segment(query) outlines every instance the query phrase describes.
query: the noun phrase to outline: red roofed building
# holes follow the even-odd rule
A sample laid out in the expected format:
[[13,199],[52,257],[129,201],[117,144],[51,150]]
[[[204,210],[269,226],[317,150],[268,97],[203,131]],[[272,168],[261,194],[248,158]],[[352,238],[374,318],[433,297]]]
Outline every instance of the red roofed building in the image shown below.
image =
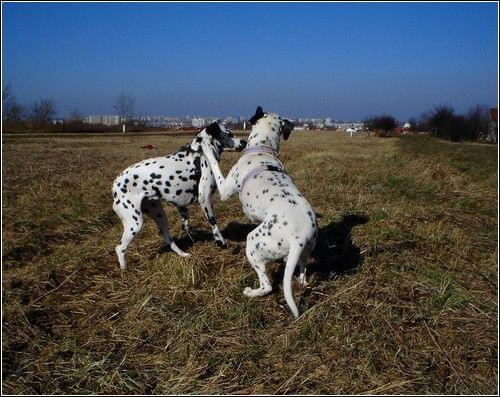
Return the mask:
[[490,108],[490,120],[494,122],[497,122],[498,118],[498,108],[496,107],[492,108]]

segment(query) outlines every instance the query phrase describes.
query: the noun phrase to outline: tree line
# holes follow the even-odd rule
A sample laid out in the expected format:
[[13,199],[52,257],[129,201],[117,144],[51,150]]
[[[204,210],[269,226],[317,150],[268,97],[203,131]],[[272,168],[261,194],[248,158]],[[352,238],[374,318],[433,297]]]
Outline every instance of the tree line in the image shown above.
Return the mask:
[[[121,125],[107,125],[87,123],[79,110],[74,108],[69,117],[64,123],[54,123],[56,112],[56,103],[50,99],[42,99],[26,106],[17,101],[10,84],[3,89],[2,96],[2,107],[3,113],[2,124],[4,132],[101,132],[122,131]],[[409,119],[411,132],[426,132],[433,136],[452,141],[471,140],[489,140],[497,143],[498,131],[498,124],[492,123],[489,106],[481,105],[473,106],[466,114],[459,114],[449,105],[440,105],[427,112],[422,113],[418,118],[414,117]],[[117,97],[114,109],[122,121],[127,127],[127,131],[134,132],[144,131],[152,128],[133,120],[135,104],[135,98],[131,93],[121,92]],[[363,121],[365,128],[379,136],[391,136],[399,123],[395,117],[389,114],[382,114],[366,117]]]
[[[489,140],[497,142],[498,132],[498,124],[492,122],[489,107],[485,105],[477,105],[471,108],[464,114],[458,114],[453,107],[446,105],[437,105],[432,110],[422,113],[419,118],[413,117],[408,120],[410,125],[409,130],[412,132],[426,132],[433,136],[452,141],[471,140]],[[366,129],[373,131],[380,136],[390,136],[399,124],[397,119],[389,114],[383,114],[367,117],[363,121]]]
[[[57,123],[55,119],[57,112],[56,104],[54,100],[45,98],[34,102],[28,106],[19,103],[9,83],[2,91],[2,126],[4,132],[37,132],[41,133],[52,132],[105,132],[122,131],[122,125],[113,125],[93,124],[87,123],[81,112],[77,108],[71,111],[68,119],[64,120],[64,123]],[[135,98],[131,93],[121,92],[118,96],[113,107],[123,124],[127,125],[127,131],[134,132],[143,131],[147,129],[146,125],[134,121]]]

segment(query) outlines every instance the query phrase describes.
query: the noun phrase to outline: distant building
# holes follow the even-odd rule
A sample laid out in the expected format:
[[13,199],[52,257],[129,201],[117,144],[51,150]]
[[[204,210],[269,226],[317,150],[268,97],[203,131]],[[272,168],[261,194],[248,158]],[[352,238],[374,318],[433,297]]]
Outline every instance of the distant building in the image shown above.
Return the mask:
[[201,128],[206,125],[204,124],[206,123],[204,119],[202,118],[193,118],[191,121],[193,127],[200,128]]
[[354,131],[358,131],[363,130],[364,126],[364,124],[359,122],[338,122],[334,125],[336,129],[338,129],[346,131],[350,128],[354,130]]
[[85,120],[87,123],[94,124],[112,125],[116,125],[120,124],[121,120],[120,116],[114,115],[89,115]]

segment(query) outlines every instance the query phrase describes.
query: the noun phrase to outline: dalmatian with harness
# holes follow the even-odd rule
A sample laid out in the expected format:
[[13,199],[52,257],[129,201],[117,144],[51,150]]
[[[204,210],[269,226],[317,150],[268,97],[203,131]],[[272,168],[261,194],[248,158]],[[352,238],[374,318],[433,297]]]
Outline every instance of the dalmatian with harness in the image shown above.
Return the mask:
[[299,313],[293,298],[292,277],[297,264],[300,268],[298,282],[306,284],[306,260],[315,246],[318,228],[315,212],[307,200],[302,196],[290,177],[285,171],[278,157],[280,146],[280,136],[287,140],[293,128],[293,124],[287,120],[281,119],[276,113],[264,113],[260,105],[250,120],[252,127],[246,148],[238,161],[232,168],[226,178],[222,175],[215,155],[211,146],[202,142],[202,148],[213,172],[222,201],[226,200],[234,194],[238,193],[244,212],[250,220],[260,222],[258,226],[247,235],[246,252],[247,258],[258,277],[260,286],[254,289],[247,287],[242,292],[249,297],[258,297],[270,293],[272,289],[271,283],[266,273],[266,263],[273,260],[286,259],[283,283],[285,299],[294,316],[298,317]]
[[217,225],[211,202],[211,197],[216,187],[213,174],[202,151],[202,143],[210,148],[211,155],[217,163],[224,149],[231,149],[240,151],[246,146],[246,141],[234,137],[232,133],[221,123],[213,123],[203,130],[188,144],[175,153],[168,155],[144,160],[125,169],[115,180],[112,187],[113,203],[113,209],[123,223],[123,233],[120,243],[115,249],[122,271],[126,268],[125,252],[127,248],[142,228],[144,213],[152,217],[162,233],[165,242],[176,254],[185,257],[190,255],[180,249],[170,236],[161,200],[174,204],[178,209],[181,216],[183,229],[188,233],[188,211],[187,206],[198,201],[206,218],[210,222],[215,240],[218,245],[225,247],[226,243]]

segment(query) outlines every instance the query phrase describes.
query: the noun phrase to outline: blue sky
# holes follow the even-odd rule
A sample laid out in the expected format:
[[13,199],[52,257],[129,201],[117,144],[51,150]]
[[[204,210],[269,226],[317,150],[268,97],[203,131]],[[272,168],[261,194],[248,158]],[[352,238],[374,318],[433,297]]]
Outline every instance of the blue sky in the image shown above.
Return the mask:
[[59,116],[65,117],[75,107],[83,113],[112,113],[116,97],[123,90],[132,92],[136,99],[136,114],[203,115],[251,115],[257,105],[288,116],[330,116],[336,119],[359,119],[372,114],[387,112],[402,120],[419,114],[437,104],[448,103],[461,112],[476,104],[497,104],[498,66],[497,5],[493,3],[235,3],[228,4],[177,3],[2,3],[3,84],[10,83],[19,102],[28,104],[44,97],[56,101]]

